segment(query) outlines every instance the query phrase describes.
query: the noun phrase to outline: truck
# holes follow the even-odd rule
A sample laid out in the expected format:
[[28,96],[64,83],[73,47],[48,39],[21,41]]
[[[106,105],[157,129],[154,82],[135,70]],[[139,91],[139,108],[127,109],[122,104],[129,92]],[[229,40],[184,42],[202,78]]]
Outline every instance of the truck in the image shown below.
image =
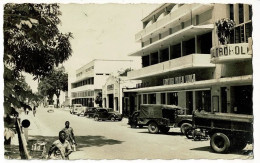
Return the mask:
[[140,113],[138,117],[137,118],[137,125],[146,126],[148,126],[148,129],[149,133],[155,134],[160,132],[164,133],[168,133],[169,129],[173,127],[180,127],[182,133],[185,133],[186,128],[193,125],[192,124],[192,115],[187,115],[186,113],[186,109],[175,105],[171,105],[153,104],[143,104],[141,105],[140,106]]
[[206,132],[210,138],[210,145],[213,150],[218,153],[227,153],[233,150],[241,150],[245,148],[247,144],[251,144],[253,141],[253,115],[238,114],[230,113],[209,112],[201,111],[196,110],[193,114],[193,124],[192,128],[187,129],[186,132],[190,132],[192,130],[196,129],[200,129],[206,131]]

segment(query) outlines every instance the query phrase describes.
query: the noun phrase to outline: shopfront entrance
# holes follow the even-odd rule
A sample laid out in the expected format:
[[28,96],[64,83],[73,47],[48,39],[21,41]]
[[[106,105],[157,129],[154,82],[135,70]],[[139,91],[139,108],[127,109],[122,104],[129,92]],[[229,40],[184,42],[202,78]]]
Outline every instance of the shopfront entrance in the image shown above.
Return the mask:
[[112,94],[108,94],[108,107],[113,109],[114,107],[114,95]]

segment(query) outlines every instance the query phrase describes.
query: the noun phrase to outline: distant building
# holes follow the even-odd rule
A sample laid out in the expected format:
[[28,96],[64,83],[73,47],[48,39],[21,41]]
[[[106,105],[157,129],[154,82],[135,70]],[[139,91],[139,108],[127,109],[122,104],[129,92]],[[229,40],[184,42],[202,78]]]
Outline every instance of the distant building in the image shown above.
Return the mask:
[[136,84],[142,82],[139,80],[130,80],[125,76],[114,75],[110,75],[105,84],[103,85],[102,94],[103,101],[102,106],[106,108],[110,108],[114,111],[125,114],[128,113],[126,112],[128,111],[123,109],[125,104],[124,101],[124,95],[123,90],[126,89],[131,88],[135,88]]
[[84,106],[96,106],[95,102],[94,101],[99,92],[102,92],[102,87],[105,83],[110,74],[117,71],[129,68],[131,68],[132,64],[132,60],[102,60],[96,59],[83,66],[77,70],[76,71],[74,75],[75,79],[76,80],[70,80],[69,78],[70,84],[69,88],[70,98],[70,103],[73,104],[81,104]]
[[[142,68],[128,73],[129,79],[142,80],[142,84],[137,85],[135,89],[124,90],[128,95],[129,101],[128,109],[132,112],[139,109],[140,104],[161,104],[178,105],[187,109],[190,114],[196,109],[202,109],[206,111],[216,112],[246,114],[252,114],[252,93],[253,89],[252,84],[253,73],[252,68],[252,6],[245,4],[163,4],[142,20],[143,25],[143,29],[135,35],[135,40],[141,44],[141,48],[129,55],[134,56],[141,57],[142,61]],[[230,43],[226,45],[220,45],[216,31],[215,21],[224,18],[228,18],[234,20],[236,24],[235,28],[231,31]]]

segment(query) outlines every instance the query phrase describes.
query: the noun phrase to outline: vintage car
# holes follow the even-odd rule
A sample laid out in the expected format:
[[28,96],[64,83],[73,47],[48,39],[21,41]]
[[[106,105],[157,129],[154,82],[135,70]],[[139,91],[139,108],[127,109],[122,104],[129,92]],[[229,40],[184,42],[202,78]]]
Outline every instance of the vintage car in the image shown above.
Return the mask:
[[140,114],[137,118],[137,125],[149,126],[148,127],[148,131],[153,134],[161,132],[163,133],[167,133],[171,127],[180,127],[182,133],[184,134],[186,129],[188,126],[192,126],[192,115],[186,115],[186,109],[173,105],[152,104],[144,104],[140,105]]
[[70,110],[70,113],[73,114],[78,114],[78,110],[81,111],[84,107],[83,108],[82,104],[73,104]]
[[137,118],[140,114],[140,111],[134,111],[133,114],[130,115],[128,119],[128,125],[132,126],[130,127],[132,128],[136,128],[138,126],[140,128],[142,128],[144,125],[139,124],[139,126],[137,122]]
[[112,111],[108,111],[108,109],[102,108],[98,108],[93,116],[95,121],[103,120],[101,121],[108,120],[114,121],[116,120],[121,121],[122,119],[122,114],[121,114],[117,112]]
[[92,117],[93,119],[93,116],[95,113],[97,109],[96,107],[87,107],[85,112],[84,115],[85,116],[88,118]]

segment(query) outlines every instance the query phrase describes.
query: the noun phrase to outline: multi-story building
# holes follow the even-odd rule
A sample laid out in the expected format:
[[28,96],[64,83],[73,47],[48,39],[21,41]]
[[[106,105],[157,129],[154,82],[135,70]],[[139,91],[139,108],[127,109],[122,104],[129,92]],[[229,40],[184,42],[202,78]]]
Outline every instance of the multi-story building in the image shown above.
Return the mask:
[[[134,71],[129,72],[127,76],[131,79],[135,79],[142,80],[142,84],[137,85],[136,89],[130,89],[125,91],[129,97],[130,104],[125,106],[132,111],[139,109],[140,104],[172,104],[187,108],[189,113],[196,109],[202,109],[206,111],[230,113],[248,114],[252,114],[252,37],[252,6],[245,4],[163,4],[143,19],[143,29],[135,35],[136,41],[141,43],[141,48],[129,55],[142,57],[142,68]],[[220,45],[217,34],[215,22],[223,18],[228,18],[234,20],[236,24],[235,28],[231,31],[230,43],[226,45]]]
[[132,67],[132,61],[130,60],[99,60],[97,59],[90,62],[77,70],[76,69],[75,80],[70,83],[69,91],[71,96],[70,98],[71,104],[81,104],[84,106],[96,106],[95,102],[94,101],[96,97],[99,93],[102,93],[102,87],[105,83],[110,74],[112,73]]

